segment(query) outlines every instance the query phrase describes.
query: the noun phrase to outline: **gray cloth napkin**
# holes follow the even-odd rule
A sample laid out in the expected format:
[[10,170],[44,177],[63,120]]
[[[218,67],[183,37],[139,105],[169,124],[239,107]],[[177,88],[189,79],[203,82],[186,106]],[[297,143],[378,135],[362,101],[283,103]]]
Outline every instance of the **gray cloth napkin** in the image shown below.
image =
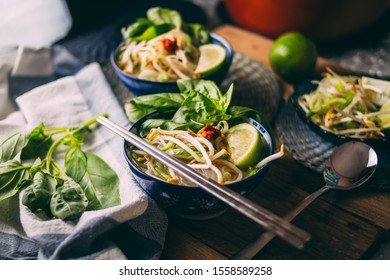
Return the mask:
[[[163,247],[167,223],[166,214],[143,191],[133,180],[122,153],[123,140],[103,127],[99,127],[82,147],[100,156],[115,170],[120,179],[120,190],[121,205],[101,210],[84,212],[80,219],[74,222],[67,222],[57,219],[49,219],[33,213],[20,202],[21,194],[0,202],[0,259],[159,259]],[[103,112],[107,112],[111,120],[125,127],[130,125],[121,106],[109,86],[98,63],[93,63],[81,68],[76,59],[63,49],[55,45],[52,49],[33,50],[26,48],[0,48],[0,143],[8,136],[17,131],[30,130],[42,122],[47,126],[65,126],[77,124]],[[67,75],[73,71],[78,71],[73,75]],[[52,82],[36,86],[49,81]]]

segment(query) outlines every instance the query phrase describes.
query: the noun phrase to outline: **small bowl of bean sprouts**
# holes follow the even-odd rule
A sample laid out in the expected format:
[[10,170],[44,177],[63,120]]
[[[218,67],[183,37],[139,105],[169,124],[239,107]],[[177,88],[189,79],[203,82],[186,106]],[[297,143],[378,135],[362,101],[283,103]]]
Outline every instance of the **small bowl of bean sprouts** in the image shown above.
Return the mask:
[[[255,127],[260,136],[262,149],[260,158],[257,164],[245,169],[239,168],[229,159],[228,149],[224,141],[227,128],[207,125],[198,131],[152,129],[147,133],[142,132],[142,122],[162,116],[160,112],[155,112],[139,120],[131,127],[130,131],[144,138],[151,143],[172,156],[193,168],[207,178],[214,180],[242,195],[247,196],[258,186],[265,175],[272,161],[283,156],[283,146],[278,153],[274,151],[274,139],[265,127],[259,122],[251,118],[246,121]],[[124,150],[125,157],[136,181],[157,203],[167,210],[180,216],[188,218],[203,219],[211,218],[220,215],[227,209],[227,205],[183,177],[125,141]]]
[[387,142],[390,129],[390,82],[385,80],[366,76],[361,76],[356,74],[346,75],[340,75],[328,68],[321,78],[317,80],[306,81],[295,86],[295,91],[292,101],[295,104],[298,114],[310,124],[315,130],[323,135],[326,139],[337,143],[341,143],[347,141],[362,141],[372,145],[382,145]]

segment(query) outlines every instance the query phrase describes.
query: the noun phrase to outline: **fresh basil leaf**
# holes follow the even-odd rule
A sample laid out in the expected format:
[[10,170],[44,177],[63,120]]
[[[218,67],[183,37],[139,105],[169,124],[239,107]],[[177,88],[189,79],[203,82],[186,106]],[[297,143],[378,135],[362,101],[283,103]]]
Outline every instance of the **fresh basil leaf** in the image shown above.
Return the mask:
[[188,128],[188,124],[184,123],[179,123],[164,119],[149,119],[142,123],[140,131],[140,135],[141,137],[145,137],[152,128],[160,128],[166,130],[179,130]]
[[98,156],[88,152],[83,152],[77,145],[68,150],[65,156],[65,162],[66,174],[71,177],[80,185],[89,201],[87,210],[96,210],[115,206],[120,204],[119,187],[119,178],[113,169],[104,161]]
[[199,46],[205,44],[210,43],[210,33],[203,25],[196,23],[184,24],[183,22],[183,31],[190,35],[192,42],[195,46]]
[[143,117],[153,112],[158,111],[165,113],[175,112],[181,105],[187,96],[187,94],[171,93],[158,93],[160,94],[146,95],[137,97],[133,99],[125,104],[125,110],[128,117],[130,121],[134,123]]
[[131,101],[129,101],[124,106],[126,114],[130,122],[134,123],[139,120],[143,117],[149,114],[157,111],[157,109],[151,108],[146,107],[138,105]]
[[41,124],[34,128],[29,135],[28,140],[26,145],[22,150],[21,154],[21,158],[22,160],[40,157],[40,158],[44,158],[46,155],[53,142],[52,137],[45,134],[44,132],[44,128],[45,128],[43,123],[41,123]]
[[17,133],[4,140],[0,145],[0,163],[3,163],[7,161],[15,158],[16,156],[22,149],[26,144],[27,140],[25,133]]
[[156,37],[161,34],[165,33],[174,28],[174,26],[170,24],[159,24],[161,25],[152,26],[148,27],[141,35],[132,38],[133,41],[148,41]]
[[185,80],[181,79],[177,81],[177,84],[181,93],[189,93],[192,91],[197,91],[210,98],[214,99],[218,101],[222,99],[222,94],[219,88],[215,83],[214,81],[208,80]]
[[44,165],[44,164],[40,158],[37,158],[33,163],[30,169],[29,170],[30,173],[32,177],[38,172],[42,171],[42,169]]
[[179,12],[165,8],[157,7],[153,7],[155,8],[150,8],[147,12],[147,17],[154,25],[169,24],[175,26],[173,27],[181,28],[182,24],[182,18]]
[[232,116],[231,119],[232,122],[237,123],[241,122],[249,117],[250,117],[256,120],[261,123],[264,121],[261,115],[261,113],[253,109],[247,107],[237,106],[232,106],[228,108],[227,112]]
[[19,190],[23,185],[24,180],[28,179],[29,175],[28,168],[22,165],[20,161],[14,160],[10,160],[0,164],[0,200],[3,200],[17,194]]
[[50,201],[52,194],[56,191],[57,182],[53,175],[52,175],[46,171],[40,171],[35,173],[32,183],[26,188],[23,194],[22,200],[22,204],[26,206],[33,212],[34,212],[40,209],[45,210],[49,208]]
[[73,220],[78,219],[81,215],[86,209],[88,204],[88,200],[80,185],[75,182],[72,178],[65,176],[61,178],[63,180],[63,184],[55,191],[50,200],[50,209],[53,216],[57,217],[63,220]]
[[156,93],[158,94],[146,95],[137,97],[131,100],[135,103],[135,104],[158,109],[175,109],[179,108],[187,96],[186,94],[172,93]]
[[128,26],[125,30],[123,35],[124,39],[131,38],[141,35],[145,30],[151,26],[152,26],[153,23],[149,20],[145,18],[139,18],[136,22]]
[[227,92],[223,95],[221,100],[221,104],[223,108],[221,109],[224,110],[226,113],[230,105],[232,99],[234,84],[231,84]]
[[207,124],[211,124],[223,120],[227,120],[231,117],[226,114],[220,109],[220,105],[216,104],[215,100],[211,99],[197,91],[193,91],[189,96],[183,103],[181,107],[176,112],[172,119],[173,122],[182,123],[187,123],[190,125],[198,127],[195,123]]

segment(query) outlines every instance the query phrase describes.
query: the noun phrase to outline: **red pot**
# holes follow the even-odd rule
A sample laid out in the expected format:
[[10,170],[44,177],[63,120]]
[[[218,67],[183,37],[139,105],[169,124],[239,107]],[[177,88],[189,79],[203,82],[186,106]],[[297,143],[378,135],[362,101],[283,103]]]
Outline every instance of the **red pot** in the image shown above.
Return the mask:
[[287,31],[298,31],[317,39],[327,39],[340,37],[344,35],[355,33],[368,26],[381,16],[387,10],[390,0],[288,0],[223,0],[229,15],[234,22],[243,27],[263,34],[274,38]]

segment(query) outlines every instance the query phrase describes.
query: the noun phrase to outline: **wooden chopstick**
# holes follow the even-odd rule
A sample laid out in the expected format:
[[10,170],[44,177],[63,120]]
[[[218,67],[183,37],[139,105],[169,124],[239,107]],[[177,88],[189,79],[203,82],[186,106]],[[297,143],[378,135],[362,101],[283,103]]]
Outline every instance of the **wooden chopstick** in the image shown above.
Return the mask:
[[237,193],[230,189],[219,184],[213,180],[206,178],[195,170],[152,145],[138,136],[104,117],[100,116],[97,119],[98,122],[138,148],[144,151],[155,158],[190,180],[209,193],[222,201],[254,221],[269,231],[272,232],[295,247],[301,249],[303,248],[305,243],[310,240],[310,235],[304,231],[278,216]]

